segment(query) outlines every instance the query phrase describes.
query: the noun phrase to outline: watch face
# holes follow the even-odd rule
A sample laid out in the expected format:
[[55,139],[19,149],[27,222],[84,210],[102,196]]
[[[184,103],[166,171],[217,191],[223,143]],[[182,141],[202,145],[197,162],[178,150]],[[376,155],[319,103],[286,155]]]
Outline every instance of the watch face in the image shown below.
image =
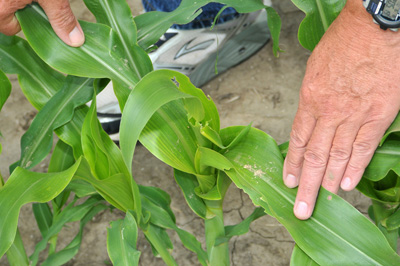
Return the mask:
[[381,15],[389,19],[394,21],[398,20],[399,16],[400,6],[400,0],[386,0],[385,3],[383,10]]

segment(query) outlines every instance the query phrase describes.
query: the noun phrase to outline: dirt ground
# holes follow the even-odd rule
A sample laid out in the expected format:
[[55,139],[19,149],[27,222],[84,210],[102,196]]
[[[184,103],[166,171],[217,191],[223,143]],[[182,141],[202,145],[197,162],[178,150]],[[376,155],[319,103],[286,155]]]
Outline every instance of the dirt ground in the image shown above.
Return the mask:
[[[283,25],[281,40],[281,47],[286,51],[277,58],[273,57],[271,43],[268,44],[248,60],[222,74],[201,88],[214,99],[219,110],[223,127],[234,125],[247,125],[253,121],[253,126],[261,129],[271,135],[280,143],[288,140],[292,123],[298,103],[298,95],[307,60],[310,53],[299,45],[297,39],[297,30],[303,16],[288,0],[283,1],[275,0],[275,6],[282,17]],[[287,231],[273,218],[266,216],[253,223],[248,234],[233,238],[230,243],[231,253],[231,265],[246,265],[250,266],[269,265],[288,265],[294,243]],[[178,226],[191,232],[204,243],[204,226],[202,220],[196,217],[186,205],[183,197],[173,178],[171,169],[147,152],[142,146],[135,151],[134,166],[134,175],[138,183],[145,185],[158,185],[172,196],[172,208],[176,215]],[[12,94],[0,115],[0,130],[3,136],[0,140],[3,145],[3,152],[0,156],[0,170],[7,180],[8,166],[19,159],[19,141],[36,112],[25,98],[20,90],[15,76],[11,76],[13,87]],[[106,229],[111,221],[124,217],[123,213],[116,211],[114,213],[104,212],[94,218],[86,227],[80,252],[66,265],[107,265],[108,259],[106,247]],[[254,208],[250,200],[243,192],[232,186],[227,194],[224,207],[227,225],[238,223],[250,214]],[[24,206],[19,221],[19,227],[28,254],[32,253],[35,245],[41,238],[29,206]],[[176,234],[171,234],[175,248],[172,254],[180,265],[199,265],[194,255],[182,247]],[[142,252],[140,265],[148,266],[165,265],[161,259],[152,257],[150,246],[141,234],[138,248]],[[370,201],[357,192],[340,194],[365,214]],[[75,14],[81,19],[93,21],[93,17],[83,5],[81,0],[71,0]],[[74,236],[78,229],[77,224],[72,224],[63,230],[60,236],[60,248],[64,247]],[[143,12],[140,0],[130,0],[129,2],[135,15]],[[35,168],[36,171],[45,171],[49,163],[45,162]],[[5,258],[1,258],[0,265],[8,265]]]

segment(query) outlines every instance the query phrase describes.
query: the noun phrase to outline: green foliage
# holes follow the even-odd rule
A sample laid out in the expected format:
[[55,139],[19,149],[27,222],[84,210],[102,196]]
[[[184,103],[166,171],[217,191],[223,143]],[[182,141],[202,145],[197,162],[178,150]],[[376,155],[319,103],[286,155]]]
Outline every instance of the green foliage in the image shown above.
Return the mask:
[[298,37],[300,43],[303,47],[312,51],[318,43],[330,25],[336,18],[343,8],[347,0],[303,0],[291,0],[295,5],[306,14],[305,18],[301,23],[299,29]]
[[136,245],[138,233],[137,225],[133,214],[128,211],[124,220],[118,220],[111,222],[111,226],[108,230],[107,241],[107,247],[108,253],[113,265],[119,266],[124,265],[128,266],[133,265],[138,265],[139,262],[140,252],[136,250]]
[[0,189],[0,217],[4,217],[0,221],[0,233],[1,237],[0,246],[0,257],[5,253],[12,244],[14,240],[17,228],[17,224],[20,208],[24,205],[31,202],[41,202],[43,203],[51,200],[61,193],[72,178],[79,165],[80,161],[79,159],[72,167],[65,171],[57,173],[47,173],[49,174],[30,172],[21,168],[17,168],[9,178],[4,187]]
[[[292,255],[292,265],[327,265],[331,264],[372,265],[399,265],[400,258],[394,251],[393,239],[397,240],[399,209],[397,141],[400,119],[394,122],[358,188],[377,202],[370,211],[377,227],[341,198],[321,189],[312,219],[300,222],[292,212],[296,191],[285,186],[282,180],[283,155],[287,152],[287,143],[280,146],[267,134],[250,126],[238,126],[220,129],[219,115],[214,103],[184,75],[170,70],[155,71],[146,52],[173,23],[187,23],[200,13],[201,9],[209,0],[185,1],[171,13],[151,12],[133,18],[125,0],[84,0],[87,6],[95,16],[98,23],[81,22],[87,41],[80,49],[66,46],[55,34],[38,4],[29,5],[17,15],[27,40],[0,35],[0,109],[11,91],[10,83],[3,72],[17,74],[24,94],[39,112],[21,141],[21,160],[4,187],[0,181],[0,221],[0,258],[6,251],[10,262],[16,265],[27,265],[28,261],[16,226],[21,205],[36,201],[33,210],[42,238],[29,258],[31,266],[39,263],[39,254],[49,247],[47,257],[41,265],[62,265],[75,256],[81,245],[84,226],[100,211],[116,208],[125,213],[125,219],[112,222],[108,230],[107,247],[111,262],[116,265],[138,265],[140,252],[136,249],[138,230],[142,231],[149,242],[155,255],[159,255],[167,265],[178,265],[170,252],[173,247],[167,230],[174,231],[186,248],[196,254],[201,265],[229,265],[229,238],[248,232],[251,222],[267,214],[274,217],[287,228],[297,244]],[[192,234],[178,227],[170,205],[170,196],[159,188],[139,186],[133,178],[135,171],[132,167],[135,146],[139,140],[157,158],[174,168],[174,176],[190,208],[205,221],[206,251]],[[304,46],[312,49],[343,6],[344,1],[292,1],[308,14],[300,27],[299,38]],[[114,90],[123,111],[120,132],[120,149],[102,129],[96,114],[96,94],[103,89],[110,79],[113,83]],[[236,225],[225,227],[222,206],[226,193],[232,182],[248,194],[257,208],[248,218]],[[219,0],[241,12],[250,12],[265,8],[268,15],[268,22],[274,42],[273,51],[279,53],[280,18],[272,8],[264,6],[260,0]],[[80,230],[73,240],[63,249],[56,252],[57,238],[62,227],[73,221],[80,221]],[[51,150],[53,130],[60,138],[54,149],[47,175],[26,170],[41,162]],[[92,100],[90,109],[84,104]],[[67,200],[74,194],[72,202]]]

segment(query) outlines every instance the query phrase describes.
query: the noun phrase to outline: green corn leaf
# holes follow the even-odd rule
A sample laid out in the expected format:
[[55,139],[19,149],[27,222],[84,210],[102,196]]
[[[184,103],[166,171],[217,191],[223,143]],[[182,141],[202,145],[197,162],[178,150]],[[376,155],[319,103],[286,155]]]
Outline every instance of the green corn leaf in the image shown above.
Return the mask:
[[171,208],[170,209],[171,200],[170,195],[161,189],[156,187],[139,186],[140,192],[142,197],[144,197],[151,202],[159,206],[165,211],[167,212],[174,223],[176,223],[176,219],[174,214]]
[[400,140],[394,140],[388,139],[382,146],[378,147],[370,163],[366,169],[364,174],[364,178],[373,181],[378,181],[382,179],[388,175],[389,171],[394,171],[398,175],[400,175]]
[[47,174],[30,172],[21,168],[16,168],[11,175],[4,187],[0,189],[0,218],[0,233],[1,237],[0,246],[0,256],[1,258],[14,241],[20,208],[24,205],[31,202],[46,202],[56,197],[65,188],[72,178],[80,163],[79,159],[75,164],[67,170],[59,173],[51,173]]
[[36,265],[38,261],[40,252],[46,248],[48,242],[51,238],[59,233],[65,224],[72,222],[81,220],[92,210],[94,206],[99,205],[97,204],[103,200],[99,197],[92,197],[85,201],[83,204],[75,206],[76,200],[67,205],[55,218],[51,226],[47,231],[47,234],[43,236],[43,239],[36,245],[34,253],[30,257],[32,265]]
[[95,188],[89,183],[85,181],[79,179],[75,179],[70,182],[66,188],[67,191],[69,191],[73,192],[76,196],[80,198],[89,196],[93,196],[97,194],[98,194]]
[[[371,181],[363,177],[357,186],[357,189],[362,193],[371,199],[376,200],[380,202],[393,204],[400,203],[400,178],[398,178],[398,175],[393,172],[389,172],[388,176],[381,180],[376,182]],[[386,183],[386,180],[390,180],[396,179],[397,182],[392,185],[393,187],[386,189],[381,189],[379,185]]]
[[[180,89],[186,86],[193,86],[185,75],[169,70],[159,70],[149,74],[140,81],[130,95],[123,112],[120,129],[120,143],[121,149],[126,165],[131,169],[131,165],[135,146],[141,132],[155,112],[168,103],[177,99],[188,98],[197,99],[192,96],[182,92]],[[164,156],[163,161],[177,169],[187,172],[194,173],[193,160],[196,149],[196,142],[192,139],[181,136],[177,139],[184,141],[183,146],[184,151],[175,149],[170,150],[166,149],[160,151],[164,153],[173,153],[173,157],[168,154]],[[171,115],[174,115],[171,109],[167,111],[159,110],[160,119],[164,119],[173,122]],[[199,100],[191,102],[199,109],[202,109],[201,102]],[[175,128],[171,128],[178,136],[182,133]],[[158,130],[161,134],[165,134],[164,130]],[[175,80],[179,84],[178,88],[175,82]],[[176,145],[177,140],[175,139],[174,144]],[[179,144],[178,148],[182,147]],[[160,155],[154,154],[158,157]]]
[[318,264],[314,261],[304,252],[297,246],[299,245],[295,245],[295,246],[292,253],[290,264],[290,266],[317,266],[320,264]]
[[[232,169],[225,171],[238,187],[244,190],[250,197],[256,205],[267,206],[278,221],[284,225],[301,249],[316,262],[323,265],[330,265],[334,260],[337,265],[396,265],[400,263],[400,257],[393,251],[380,231],[367,219],[353,207],[341,198],[321,188],[312,218],[302,222],[294,216],[293,211],[296,190],[287,188],[283,183],[282,176],[283,159],[277,145],[273,139],[263,132],[252,128],[245,140],[227,152],[223,154],[233,165]],[[220,131],[223,143],[229,143],[244,127],[231,127]]]
[[33,212],[40,231],[42,235],[42,236],[46,235],[52,223],[53,215],[51,210],[48,204],[46,203],[34,203],[32,207]]
[[[128,168],[124,163],[123,157],[121,151],[102,128],[97,118],[96,111],[96,101],[94,97],[82,129],[82,145],[85,157],[91,170],[90,175],[83,173],[84,180],[92,184],[110,203],[126,212],[129,208],[135,210],[138,214],[140,220],[141,214],[140,197],[137,185],[128,172]],[[122,193],[115,189],[117,183],[121,186],[121,190],[127,193]],[[108,182],[115,182],[113,185]],[[93,180],[93,175],[96,180]]]
[[330,25],[336,18],[345,5],[346,0],[334,0],[330,1],[320,0],[312,0],[307,1],[301,0],[291,0],[295,5],[307,15],[300,25],[299,31],[298,35],[300,43],[303,47],[312,51],[318,43],[327,29]]
[[[61,140],[59,140],[56,145],[52,153],[48,169],[48,173],[64,171],[73,165],[75,161],[73,154],[73,149]],[[53,212],[57,215],[61,209],[68,199],[71,191],[67,189],[70,184],[71,184],[72,180],[68,185],[66,189],[60,194],[52,201],[53,205]]]
[[109,208],[110,207],[102,204],[98,204],[89,210],[81,220],[80,222],[80,226],[78,234],[75,237],[66,247],[59,251],[50,255],[40,266],[56,266],[63,265],[72,259],[78,252],[80,248],[82,242],[83,234],[83,230],[85,226],[94,216],[100,212]]
[[[156,202],[147,198],[142,197],[142,205],[144,209],[150,213],[150,223],[157,226],[161,228],[170,229],[174,230],[178,235],[181,240],[183,245],[190,250],[196,253],[198,257],[199,261],[202,265],[207,265],[207,253],[202,249],[201,244],[193,235],[181,229],[176,225],[174,220],[169,213],[168,210],[165,210],[162,205],[160,205]],[[152,241],[149,239],[150,243]],[[160,253],[160,251],[156,250]]]
[[123,266],[138,265],[139,261],[140,253],[136,248],[137,241],[138,231],[137,225],[133,214],[128,211],[124,220],[119,220],[111,222],[111,227],[107,229],[107,249],[108,253],[113,265],[118,266]]
[[102,180],[95,178],[91,173],[90,166],[84,158],[81,164],[76,173],[74,177],[74,180],[84,181],[92,185],[96,190],[104,199],[115,207],[125,212],[130,209],[134,209],[135,207],[132,191],[130,185],[127,180],[125,174],[118,174],[114,175]]
[[[0,173],[0,190],[4,185],[4,180],[1,174],[1,171]],[[0,142],[0,155],[2,151],[2,146]],[[1,133],[0,136],[1,138]]]
[[[122,42],[114,30],[103,24],[97,24],[81,21],[80,23],[85,34],[85,44],[77,49],[69,46],[64,43],[57,37],[48,21],[47,17],[38,5],[32,4],[17,12],[16,15],[27,39],[37,54],[51,66],[60,71],[72,75],[89,77],[94,78],[102,78],[106,77],[124,84],[126,88],[132,87],[139,81],[139,77],[134,73],[129,65],[126,61]],[[41,27],[40,31],[35,30],[37,25]]]
[[281,144],[280,143],[279,148],[281,153],[284,158],[286,158],[286,157],[288,150],[289,145],[289,141],[286,142]]
[[195,175],[190,174],[174,169],[174,176],[177,183],[181,189],[188,205],[192,210],[195,214],[204,219],[206,219],[207,213],[207,208],[202,198],[196,194],[195,190],[199,185],[198,181]]
[[29,264],[28,257],[27,257],[23,243],[19,230],[17,230],[15,238],[13,243],[9,249],[7,251],[6,256],[7,254],[7,259],[10,265],[13,266],[28,266]]
[[56,145],[52,153],[52,157],[51,157],[49,165],[48,170],[49,173],[54,172],[58,172],[62,170],[64,170],[68,168],[74,164],[75,160],[73,156],[73,152],[71,147],[60,140],[59,140]]
[[275,11],[271,8],[263,5],[262,1],[258,0],[250,0],[246,1],[238,0],[221,0],[217,1],[205,0],[192,1],[184,0],[177,9],[171,12],[157,12],[159,11],[147,12],[134,18],[138,29],[138,43],[142,48],[147,49],[157,41],[166,31],[169,28],[174,24],[185,24],[190,22],[201,13],[201,7],[211,2],[218,2],[234,8],[240,13],[247,13],[256,11],[261,9],[266,8],[268,15],[268,24],[271,31],[274,42],[274,52],[275,54],[280,51],[279,46],[279,38],[281,26],[281,22],[279,17]]
[[0,112],[4,104],[8,98],[11,92],[11,84],[7,77],[1,70],[1,67],[0,70]]
[[107,25],[113,29],[120,39],[126,56],[127,56],[126,61],[130,66],[136,75],[141,78],[153,70],[151,60],[143,50],[137,44],[137,31],[130,8],[125,0],[102,0],[98,1],[90,0],[85,0],[86,5],[96,17],[97,22]]
[[[227,175],[223,172],[222,171],[218,171],[216,185],[210,189],[207,193],[203,193],[203,192],[200,188],[200,186],[196,188],[195,187],[195,191],[196,195],[205,200],[223,200],[228,189],[231,183],[231,181]],[[213,178],[215,178],[214,175]]]
[[99,179],[103,179],[113,175],[121,173],[126,175],[126,178],[129,182],[131,179],[127,167],[124,163],[122,155],[120,150],[114,142],[110,138],[106,132],[102,128],[97,118],[96,107],[96,99],[94,98],[84,123],[82,130],[82,144],[85,157],[88,161],[94,175]]
[[400,132],[400,112],[396,117],[395,119],[391,125],[387,130],[381,141],[380,145],[382,145],[384,142],[388,137],[390,135],[393,133]]
[[394,213],[385,220],[382,222],[385,227],[389,230],[394,230],[400,228],[400,208],[398,208]]
[[65,77],[60,73],[51,68],[38,57],[26,41],[19,37],[15,36],[7,36],[0,33],[0,69],[9,74],[17,74],[21,88],[27,98],[36,109],[41,109],[46,103],[62,86]]
[[269,7],[265,7],[265,9],[267,13],[267,20],[269,29],[271,33],[271,35],[273,42],[273,52],[276,57],[280,56],[279,55],[279,52],[283,52],[283,50],[279,47],[279,43],[281,28],[282,23],[280,18],[278,14],[273,8]]
[[[41,110],[45,105],[63,86],[66,79],[63,75],[51,68],[39,58],[39,57],[25,40],[16,36],[7,36],[0,33],[0,69],[9,74],[17,74],[22,91],[29,101],[36,109]],[[69,144],[74,150],[74,154],[76,159],[80,157],[82,153],[80,142],[80,129],[82,126],[83,120],[87,111],[87,107],[83,106],[75,110],[75,114],[72,121],[61,127],[56,130],[57,135],[65,142]]]
[[153,255],[161,257],[167,265],[176,266],[178,265],[175,260],[170,253],[171,252],[169,251],[173,249],[173,245],[165,229],[151,224],[150,223],[146,230],[142,229],[144,233],[146,238],[149,242],[151,244]]
[[263,208],[259,207],[254,210],[252,214],[245,219],[240,223],[236,225],[226,226],[225,229],[226,236],[222,238],[217,239],[215,244],[216,246],[221,244],[225,242],[229,242],[229,241],[233,236],[237,236],[245,234],[249,231],[251,223],[261,217],[266,215],[266,214]]
[[70,121],[73,116],[75,108],[88,102],[93,96],[94,89],[93,86],[93,79],[84,78],[69,76],[65,81],[64,85],[61,90],[56,93],[39,112],[33,121],[27,132],[23,136],[21,140],[21,155],[20,166],[24,168],[30,168],[38,164],[47,156],[51,149],[53,141],[53,130],[60,127]]
[[207,125],[201,127],[200,131],[203,136],[209,140],[219,148],[222,149],[228,149],[233,147],[243,139],[247,134],[251,128],[251,125],[250,125],[243,129],[243,130],[229,145],[225,146],[223,144],[218,132],[217,132],[213,129]]

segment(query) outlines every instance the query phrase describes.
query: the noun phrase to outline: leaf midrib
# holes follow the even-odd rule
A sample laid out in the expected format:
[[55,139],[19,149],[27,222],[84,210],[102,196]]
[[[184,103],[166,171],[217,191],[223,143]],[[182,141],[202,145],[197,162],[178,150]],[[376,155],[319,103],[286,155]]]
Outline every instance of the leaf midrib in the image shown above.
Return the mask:
[[[49,98],[53,97],[52,96],[52,94],[45,84],[34,75],[33,74],[33,73],[17,60],[9,54],[0,46],[0,50],[2,50],[4,55],[11,59],[16,65],[17,65],[27,74],[37,83],[41,86],[46,93]],[[16,73],[19,74],[21,73]]]
[[63,103],[57,110],[55,114],[51,120],[47,123],[46,124],[45,130],[41,130],[42,134],[41,134],[35,138],[35,141],[31,147],[28,151],[30,151],[26,157],[25,155],[23,159],[21,162],[21,167],[25,168],[26,166],[24,162],[28,160],[24,158],[31,158],[32,155],[41,142],[44,138],[47,132],[52,128],[54,121],[58,118],[59,114],[63,111],[64,107],[68,104],[73,97],[80,92],[80,91],[91,79],[88,78],[83,84],[78,87],[77,88],[74,93],[70,95],[70,97],[65,101],[63,101]]
[[[120,39],[125,51],[129,58],[131,65],[134,69],[133,69],[136,73],[136,74],[139,78],[143,78],[142,77],[135,63],[129,48],[124,37],[123,36],[121,30],[119,26],[112,15],[112,12],[110,7],[107,1],[101,1],[100,3],[106,11],[107,17],[109,18],[110,24],[112,24],[111,28],[113,28],[116,32],[120,38]],[[104,2],[104,6],[103,4]]]
[[[329,232],[334,236],[335,236],[340,239],[351,247],[357,251],[369,260],[373,262],[377,265],[382,265],[369,256],[365,253],[353,245],[348,241],[341,236],[337,234],[314,217],[312,215],[309,219],[313,221]],[[276,184],[271,181],[272,179],[269,181],[263,179],[263,181],[267,183],[279,194],[291,204],[294,205],[294,201],[285,195],[276,185]],[[254,187],[257,187],[252,184],[251,186],[253,187],[255,191],[257,191]],[[236,173],[241,173],[236,169],[235,169]],[[242,177],[242,179],[246,180],[248,182],[249,181]],[[269,198],[265,196],[267,195],[262,195],[266,198]],[[233,163],[235,162],[230,161]]]
[[328,29],[329,25],[326,14],[325,13],[323,6],[323,2],[322,4],[321,0],[316,0],[316,2],[317,8],[320,14],[322,25],[323,23],[324,31],[326,31]]
[[[93,53],[88,48],[83,45],[79,48],[91,57],[97,62],[99,63],[108,70],[116,77],[124,83],[130,87],[134,87],[135,83],[131,81],[122,75],[116,70],[109,66],[109,64]],[[49,21],[45,14],[42,13],[40,9],[37,5],[31,5],[31,6],[33,10],[47,21]],[[105,47],[102,43],[94,41],[94,43],[98,44],[100,46]],[[90,35],[85,37],[89,38],[88,39],[94,40],[96,39],[92,38]],[[112,50],[109,50],[109,53],[112,54]]]

